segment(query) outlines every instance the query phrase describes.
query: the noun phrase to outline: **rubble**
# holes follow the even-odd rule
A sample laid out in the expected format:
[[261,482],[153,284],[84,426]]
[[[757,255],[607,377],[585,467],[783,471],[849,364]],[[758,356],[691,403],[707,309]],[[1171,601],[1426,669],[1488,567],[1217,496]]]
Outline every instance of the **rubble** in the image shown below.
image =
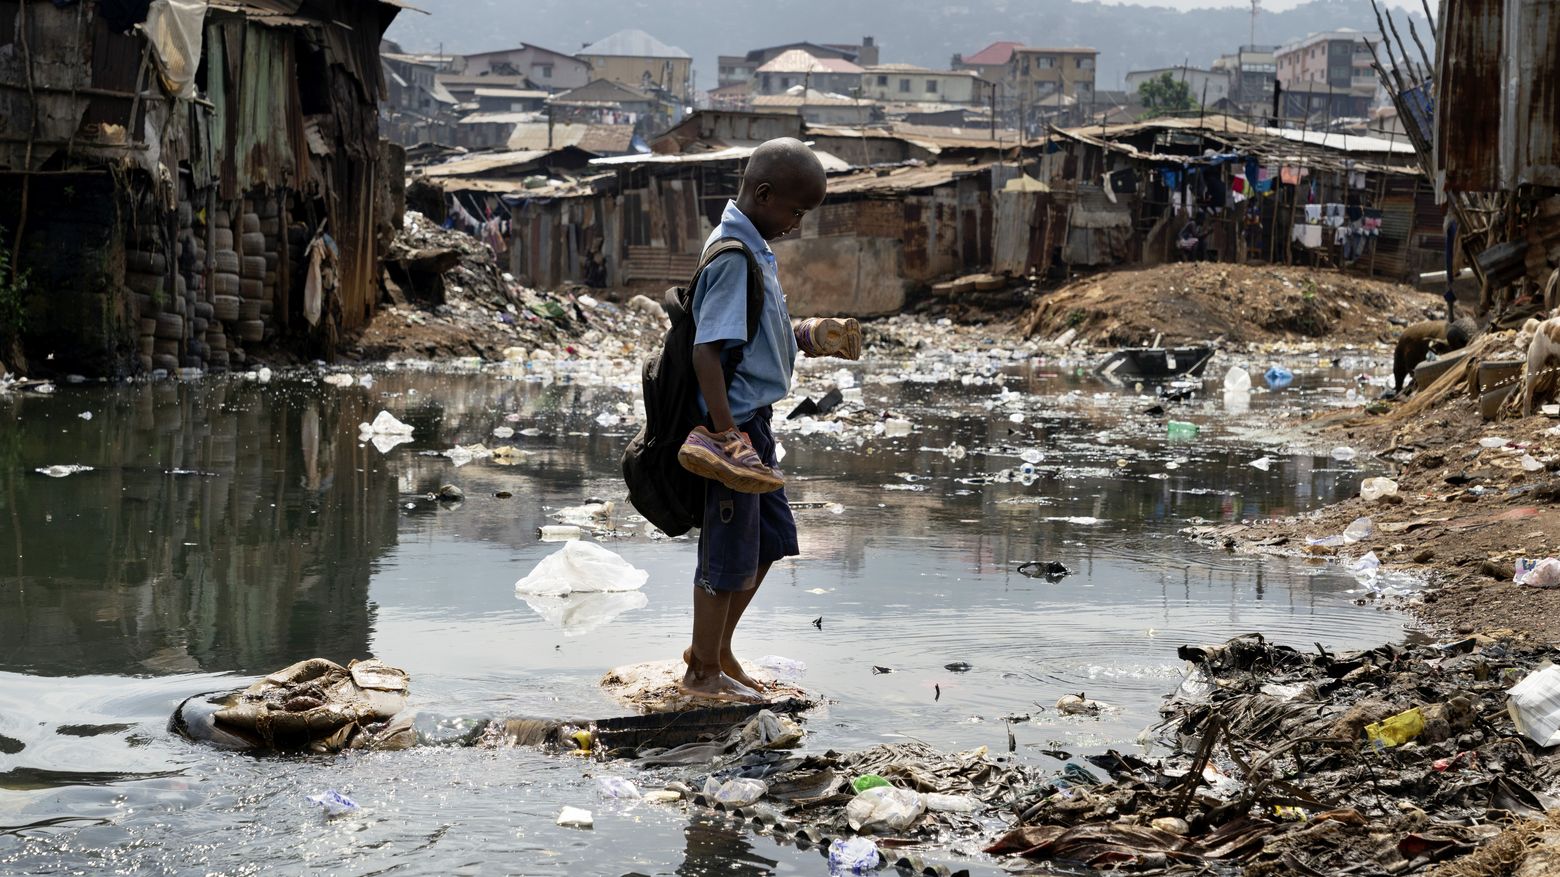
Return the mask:
[[384,285],[392,303],[380,309],[360,333],[344,341],[342,356],[362,360],[479,358],[486,361],[523,363],[538,358],[636,357],[664,333],[664,312],[641,304],[621,305],[582,293],[536,291],[519,283],[503,269],[489,245],[465,233],[442,228],[415,211],[408,211],[386,258]]
[[[1150,873],[1206,873],[1207,868],[1239,866],[1243,875],[1390,874],[1424,873],[1432,864],[1465,855],[1500,836],[1503,819],[1542,819],[1560,779],[1560,762],[1544,758],[1540,747],[1520,737],[1504,707],[1510,685],[1556,653],[1502,634],[1412,648],[1390,645],[1355,653],[1299,652],[1248,634],[1217,646],[1180,648],[1189,665],[1187,680],[1161,710],[1163,721],[1148,734],[1169,753],[1155,762],[1114,752],[1089,760],[1110,775],[1096,786],[1055,778],[1013,804],[1020,824],[987,849],[994,854]],[[1368,726],[1408,713],[1418,721],[1391,746],[1371,744]]]

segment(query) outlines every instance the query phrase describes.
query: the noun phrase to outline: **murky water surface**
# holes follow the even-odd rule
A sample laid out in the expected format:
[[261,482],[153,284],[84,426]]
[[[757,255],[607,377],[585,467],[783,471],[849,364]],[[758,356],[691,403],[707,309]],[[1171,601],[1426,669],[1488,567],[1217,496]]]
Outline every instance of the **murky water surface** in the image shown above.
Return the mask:
[[[598,799],[588,763],[534,752],[442,748],[325,758],[256,758],[196,748],[164,731],[169,712],[186,695],[232,688],[302,658],[376,656],[408,670],[425,731],[497,715],[602,716],[621,713],[595,686],[610,666],[674,656],[688,639],[693,542],[650,539],[622,508],[607,546],[651,573],[644,605],[586,629],[559,629],[514,595],[513,582],[558,546],[536,538],[554,511],[596,497],[622,501],[616,461],[632,425],[602,425],[633,402],[627,365],[554,369],[550,376],[377,371],[372,386],[328,387],[316,375],[122,387],[62,386],[54,396],[0,399],[0,873],[255,874],[825,874],[824,858],[706,816]],[[1275,413],[1335,403],[1351,370],[1312,371],[1284,393],[1256,395],[1251,414],[1230,418],[1216,397],[1181,404],[1172,415],[1201,425],[1198,438],[1172,442],[1136,390],[1095,384],[1066,363],[1001,363],[989,356],[878,362],[849,369],[867,409],[891,409],[914,425],[910,435],[888,436],[861,425],[836,436],[793,421],[782,426],[791,501],[842,505],[797,511],[804,558],[775,567],[738,635],[740,656],[788,655],[809,665],[804,683],[831,701],[807,720],[810,747],[840,749],[914,738],[944,749],[1006,748],[1006,715],[1033,715],[1013,728],[1019,759],[1059,769],[1041,750],[1128,748],[1180,675],[1174,647],[1255,630],[1293,645],[1364,646],[1402,637],[1402,619],[1352,604],[1355,581],[1336,569],[1207,552],[1176,535],[1191,519],[1222,520],[1303,510],[1351,493],[1359,472],[1284,444]],[[358,426],[384,408],[416,427],[413,441],[384,453],[358,441]],[[480,441],[522,448],[519,459],[455,464],[433,452]],[[361,815],[326,823],[305,797],[332,787],[356,798]],[[1048,707],[1069,691],[1113,705],[1101,718],[1062,717]],[[1054,585],[1014,571],[1026,560],[1059,560],[1077,573]],[[932,856],[979,873],[1000,873],[971,843]],[[565,803],[594,809],[597,827],[586,833],[553,825]],[[426,498],[443,483],[460,484],[468,499],[455,507]],[[93,467],[59,479],[34,470],[62,463]],[[811,366],[801,384],[814,392],[835,369]]]

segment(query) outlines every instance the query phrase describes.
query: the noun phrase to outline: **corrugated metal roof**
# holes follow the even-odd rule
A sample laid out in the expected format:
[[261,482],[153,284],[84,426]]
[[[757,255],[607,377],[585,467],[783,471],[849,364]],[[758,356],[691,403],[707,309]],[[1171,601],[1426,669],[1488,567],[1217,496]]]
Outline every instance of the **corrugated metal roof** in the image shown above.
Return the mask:
[[479,88],[474,91],[476,97],[531,99],[544,99],[550,95],[547,91],[504,88]]
[[962,63],[983,66],[1004,65],[1009,62],[1015,50],[1022,47],[1023,43],[1012,41],[999,41],[993,43],[975,54],[962,58]]
[[912,165],[891,169],[886,173],[872,169],[830,179],[828,186],[828,194],[917,191],[942,186],[959,178],[986,172],[991,164],[969,165]]
[[421,170],[422,174],[429,177],[458,177],[531,164],[552,154],[546,150],[529,150],[480,154],[426,167]]
[[[551,133],[552,149],[573,146],[599,156],[620,154],[631,151],[634,132],[633,125],[617,125],[569,123],[553,125]],[[535,150],[548,148],[549,139],[548,122],[528,120],[516,126],[506,145],[512,150]]]
[[667,58],[678,59],[691,59],[690,55],[682,49],[666,44],[643,30],[633,29],[623,29],[581,49],[578,55]]
[[844,107],[859,106],[866,108],[872,105],[872,101],[860,101],[840,95],[828,94],[809,88],[805,95],[782,94],[778,95],[759,95],[752,98],[751,103],[754,108],[758,109],[778,107],[793,107],[840,106]]
[[[592,159],[590,165],[600,167],[628,167],[658,164],[693,164],[741,160],[750,157],[757,146],[734,146],[709,152],[685,154],[666,154],[644,153]],[[818,150],[813,150],[827,173],[837,173],[849,170],[851,166],[832,154]]]
[[537,113],[527,112],[478,112],[466,116],[460,119],[457,124],[464,125],[489,124],[504,124],[517,125],[523,122],[535,121],[539,117]]
[[847,60],[834,58],[823,59],[816,57],[801,49],[792,49],[782,53],[756,69],[759,73],[826,73],[859,74],[863,72],[863,68]]

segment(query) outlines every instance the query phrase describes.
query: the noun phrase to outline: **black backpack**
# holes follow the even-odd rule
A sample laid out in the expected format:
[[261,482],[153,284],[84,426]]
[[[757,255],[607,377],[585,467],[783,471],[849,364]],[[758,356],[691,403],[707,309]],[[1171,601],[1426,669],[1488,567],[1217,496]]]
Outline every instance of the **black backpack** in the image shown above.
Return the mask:
[[[748,262],[747,326],[749,340],[755,335],[764,304],[764,276],[752,253],[738,238],[721,238],[706,251],[688,285],[667,289],[663,304],[672,320],[660,350],[644,364],[642,376],[646,416],[644,423],[623,453],[622,464],[630,502],[642,516],[670,536],[677,537],[702,524],[705,480],[683,468],[677,460],[678,451],[690,432],[702,422],[698,404],[698,382],[691,363],[695,336],[692,300],[699,276],[716,257],[728,252],[742,251]],[[741,346],[728,351],[724,364],[727,386],[743,356]]]

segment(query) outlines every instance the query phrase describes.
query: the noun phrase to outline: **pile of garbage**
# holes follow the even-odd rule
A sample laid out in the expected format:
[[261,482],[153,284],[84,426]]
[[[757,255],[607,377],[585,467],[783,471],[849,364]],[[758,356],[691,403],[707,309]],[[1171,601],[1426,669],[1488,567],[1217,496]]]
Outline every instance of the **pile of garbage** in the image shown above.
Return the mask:
[[[1306,652],[1272,644],[1254,633],[1211,647],[1182,647],[1179,653],[1192,669],[1162,710],[1163,722],[1149,732],[1170,754],[1154,762],[1116,752],[1091,760],[1104,774],[1080,770],[1052,782],[1013,804],[1021,824],[988,848],[988,853],[1107,869],[1189,874],[1236,867],[1251,877],[1291,875],[1511,874],[1520,866],[1529,846],[1502,839],[1504,830],[1525,820],[1545,820],[1560,778],[1560,760],[1548,757],[1546,747],[1560,742],[1560,669],[1539,667],[1559,652],[1489,635],[1412,648],[1391,645],[1350,653]],[[1497,840],[1511,870],[1479,870],[1471,854]],[[1432,865],[1465,858],[1455,869],[1431,872]]]
[[1336,271],[1280,266],[1255,266],[1200,262],[1169,264],[1089,275],[1043,296],[1019,323],[1023,335],[1054,338],[1070,330],[1093,345],[1104,347],[1145,345],[1159,335],[1167,345],[1220,339],[1229,344],[1327,337],[1331,342],[1355,341],[1386,342],[1392,340],[1403,325],[1445,314],[1440,298],[1403,285],[1362,278]]
[[461,231],[445,229],[415,211],[409,211],[383,261],[385,293],[390,303],[378,312],[368,327],[348,345],[347,353],[362,359],[478,357],[489,361],[530,360],[540,351],[545,358],[639,356],[664,332],[665,314],[656,303],[641,296],[624,306],[601,299],[584,290],[547,292],[527,288],[502,268],[503,261],[489,245]]

